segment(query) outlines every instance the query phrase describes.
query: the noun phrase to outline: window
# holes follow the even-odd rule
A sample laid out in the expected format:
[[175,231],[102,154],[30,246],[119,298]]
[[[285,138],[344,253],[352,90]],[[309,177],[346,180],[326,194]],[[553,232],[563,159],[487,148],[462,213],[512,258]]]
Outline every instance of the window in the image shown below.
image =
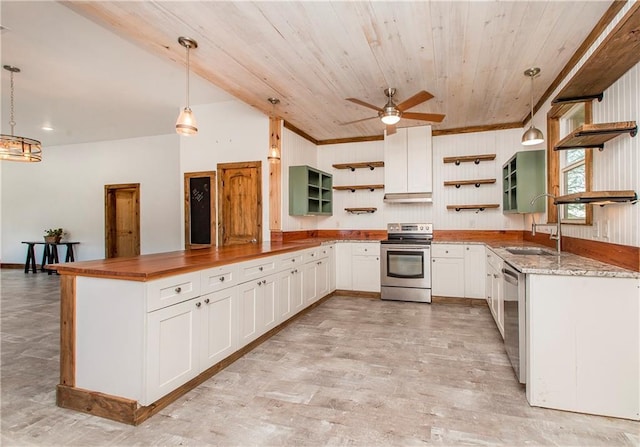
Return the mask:
[[[557,151],[550,150],[547,155],[556,157],[555,165],[557,172],[550,171],[548,189],[555,184],[555,194],[564,195],[591,190],[591,164],[593,156],[590,149],[576,149]],[[591,121],[591,103],[579,103],[564,109],[548,122],[555,125],[555,131],[549,133],[558,136],[554,141],[550,141],[551,146],[580,126]],[[591,224],[591,206],[579,204],[560,205],[562,213],[561,218],[563,223],[574,224]]]

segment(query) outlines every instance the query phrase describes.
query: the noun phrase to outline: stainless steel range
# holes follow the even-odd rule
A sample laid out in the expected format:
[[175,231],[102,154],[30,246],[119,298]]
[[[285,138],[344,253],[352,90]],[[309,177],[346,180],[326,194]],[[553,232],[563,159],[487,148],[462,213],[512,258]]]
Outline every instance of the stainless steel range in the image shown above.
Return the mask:
[[393,223],[388,225],[388,239],[381,241],[381,299],[388,300],[423,302],[431,303],[431,273],[430,269],[431,261],[431,243],[433,236],[433,225],[424,223]]

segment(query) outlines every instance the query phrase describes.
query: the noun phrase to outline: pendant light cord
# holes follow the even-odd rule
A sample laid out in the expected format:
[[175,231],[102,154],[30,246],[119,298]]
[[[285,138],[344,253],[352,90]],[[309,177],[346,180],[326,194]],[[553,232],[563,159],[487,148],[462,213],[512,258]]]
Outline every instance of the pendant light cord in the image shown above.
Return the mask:
[[190,60],[189,56],[190,50],[190,45],[187,45],[186,48],[186,108],[190,110],[189,91],[189,82],[190,64]]
[[16,122],[15,124],[14,115],[14,73],[12,70],[10,73],[10,119],[9,123],[11,128],[11,135],[14,136],[14,129]]
[[534,84],[533,86],[534,80],[534,76],[536,75],[532,75],[531,78],[530,98],[531,114],[530,121],[531,119],[530,126],[531,127],[533,127],[533,119],[534,113],[533,108],[534,110],[533,101],[533,92]]

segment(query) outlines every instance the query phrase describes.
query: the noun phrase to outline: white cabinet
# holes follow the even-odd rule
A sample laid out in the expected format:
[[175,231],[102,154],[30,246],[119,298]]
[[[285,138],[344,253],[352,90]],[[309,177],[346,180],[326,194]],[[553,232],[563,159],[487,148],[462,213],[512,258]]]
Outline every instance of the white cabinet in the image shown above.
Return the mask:
[[279,288],[279,292],[277,310],[277,319],[279,323],[287,320],[297,312],[295,309],[301,309],[305,306],[302,299],[301,276],[300,267],[295,266],[281,272],[278,274]]
[[304,255],[306,262],[303,266],[302,271],[302,286],[304,307],[308,306],[329,293],[330,283],[330,275],[329,271],[330,261],[330,249],[326,247],[321,247],[317,249],[308,250]]
[[195,377],[200,373],[200,365],[199,360],[200,336],[202,324],[200,308],[202,304],[201,298],[195,298],[174,305],[150,312],[147,319],[148,332],[146,365],[147,369],[146,393],[141,403],[146,406]]
[[380,292],[380,244],[377,242],[361,242],[352,244],[352,287],[354,291]]
[[321,255],[324,255],[326,252],[326,259],[328,275],[327,291],[321,294],[321,297],[336,290],[336,244],[332,244],[321,247]]
[[448,297],[464,297],[465,291],[464,270],[464,246],[461,244],[433,244],[431,249],[432,253],[432,267],[431,271],[432,279],[432,295]]
[[453,297],[459,297],[481,299],[485,297],[485,244],[432,244],[432,294],[436,296]]
[[201,297],[202,304],[199,311],[202,315],[203,324],[200,332],[201,370],[207,369],[230,355],[238,349],[238,287],[229,287],[229,288],[208,294]]
[[401,128],[393,135],[385,135],[384,150],[385,174],[385,193],[432,192],[432,159],[431,126],[418,126],[420,127]]
[[352,247],[354,244],[347,242],[341,242],[336,244],[336,261],[335,265],[336,277],[336,289],[341,290],[352,290]]
[[486,252],[486,295],[487,303],[501,335],[504,339],[504,309],[503,286],[503,275],[502,277],[503,260],[487,247]]
[[486,267],[485,248],[484,244],[464,244],[464,295],[467,298],[482,299],[485,297],[485,282]]
[[276,325],[277,317],[277,304],[279,296],[279,283],[277,274],[273,274],[262,278],[255,279],[238,285],[239,305],[239,347],[242,347],[254,340]]

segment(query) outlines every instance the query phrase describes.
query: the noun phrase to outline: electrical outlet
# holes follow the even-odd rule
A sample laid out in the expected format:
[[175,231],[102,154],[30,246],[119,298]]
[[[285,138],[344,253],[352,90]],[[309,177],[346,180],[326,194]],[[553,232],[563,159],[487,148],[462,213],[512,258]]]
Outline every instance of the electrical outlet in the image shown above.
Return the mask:
[[593,226],[593,237],[595,238],[599,238],[600,236],[600,222],[595,222]]

